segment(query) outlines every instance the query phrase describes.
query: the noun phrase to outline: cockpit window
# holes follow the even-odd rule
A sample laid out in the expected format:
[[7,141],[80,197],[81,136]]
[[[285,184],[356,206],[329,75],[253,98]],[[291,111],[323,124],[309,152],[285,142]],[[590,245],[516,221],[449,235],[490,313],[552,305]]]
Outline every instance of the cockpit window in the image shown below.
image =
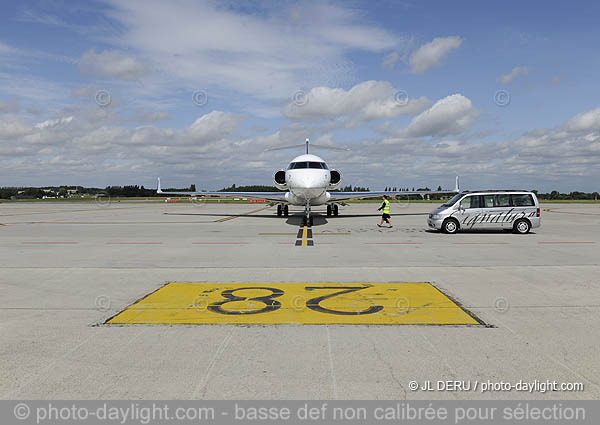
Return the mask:
[[293,169],[304,169],[308,168],[315,169],[323,169],[327,170],[328,168],[325,162],[311,162],[301,161],[299,162],[293,162],[289,164],[288,169],[288,170]]

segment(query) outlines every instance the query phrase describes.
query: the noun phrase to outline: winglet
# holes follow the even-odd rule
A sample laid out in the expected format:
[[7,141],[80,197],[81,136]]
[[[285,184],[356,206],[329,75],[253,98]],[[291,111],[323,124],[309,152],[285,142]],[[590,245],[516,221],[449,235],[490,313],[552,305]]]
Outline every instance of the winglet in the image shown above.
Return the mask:
[[162,193],[160,177],[158,177],[157,186],[157,192],[158,194]]
[[455,186],[455,190],[454,191],[458,193],[460,193],[459,178],[459,176],[456,176]]

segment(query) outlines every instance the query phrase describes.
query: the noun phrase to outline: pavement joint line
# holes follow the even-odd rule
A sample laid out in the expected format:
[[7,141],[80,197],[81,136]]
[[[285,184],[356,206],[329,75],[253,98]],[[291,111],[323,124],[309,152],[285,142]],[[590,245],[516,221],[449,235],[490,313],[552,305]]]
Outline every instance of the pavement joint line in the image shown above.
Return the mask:
[[57,241],[42,241],[38,242],[30,241],[32,242],[27,241],[21,243],[25,244],[38,245],[45,244],[64,245],[72,245],[81,243],[79,242],[74,242],[68,241],[70,242],[64,241],[65,242]]
[[163,243],[164,242],[107,242],[104,244],[109,245],[159,245]]
[[192,242],[193,245],[246,245],[249,243],[247,242]]
[[[87,338],[83,341],[78,344],[73,348],[65,353],[54,359],[45,366],[40,373],[43,373],[45,377],[51,369],[62,360],[66,358],[72,354],[96,336],[93,334]],[[14,394],[21,389],[30,385],[35,381],[39,382],[40,378],[39,373],[32,373],[32,376],[26,382],[15,389],[10,390],[4,394],[3,398],[15,398],[13,397],[8,397]]]
[[[23,241],[22,244],[31,245],[72,245],[82,243],[78,241]],[[593,241],[547,241],[545,242],[537,242],[537,244],[546,245],[586,245],[597,244]],[[422,242],[364,242],[364,244],[371,245],[422,245],[426,243]],[[104,242],[105,245],[159,245],[164,244],[163,242]],[[511,243],[505,242],[453,242],[454,245],[511,245]],[[244,245],[249,244],[249,242],[192,242],[193,245]],[[313,234],[309,228],[308,231],[300,230],[297,236],[297,240],[306,240],[311,241],[313,235],[320,235],[318,232]],[[295,235],[295,233],[282,233],[276,235]],[[284,242],[277,242],[280,244],[288,244]],[[321,245],[326,243],[317,243]]]
[[388,245],[420,245],[425,244],[422,242],[367,242],[364,244],[373,245],[381,245],[379,244]]
[[271,208],[271,206],[267,206],[260,208],[249,212],[238,215],[236,215],[220,219],[213,221],[218,223],[223,222],[234,219],[236,218],[245,216]]
[[331,337],[329,327],[330,326],[326,325],[326,330],[328,350],[329,363],[330,369],[330,373],[332,388],[332,395],[334,400],[338,398],[337,383],[334,367],[334,363],[332,349]]
[[597,242],[585,241],[543,241],[539,242],[536,243],[540,244],[594,244]]
[[25,221],[23,222],[12,223],[14,224],[47,224],[70,225],[138,225],[157,224],[161,225],[182,224],[212,223],[215,221],[177,221],[167,222],[163,221],[133,222],[91,222],[87,221],[83,222],[71,221]]
[[452,244],[463,245],[509,245],[512,243],[504,242],[455,242]]
[[192,395],[192,399],[204,398],[211,375],[214,368],[216,364],[220,359],[222,355],[225,351],[229,345],[235,331],[236,327],[232,326],[230,331],[225,337],[215,352],[214,355],[209,363],[205,374]]
[[[305,266],[300,266],[288,265],[284,267],[280,266],[229,266],[223,265],[218,267],[212,266],[161,266],[153,265],[152,267],[106,266],[28,266],[6,266],[0,265],[0,269],[41,270],[47,269],[52,270],[58,269],[63,270],[140,270],[150,270],[154,269],[163,270],[180,270],[184,269],[193,270],[209,270],[238,269],[261,270],[300,269],[305,269]],[[574,264],[564,264],[560,265],[552,264],[537,264],[521,264],[503,265],[493,264],[471,265],[437,265],[433,264],[423,265],[407,265],[403,266],[391,265],[378,265],[376,269],[418,269],[441,268],[464,269],[513,269],[516,267],[522,268],[543,267],[563,268],[586,267],[600,267],[600,263]],[[361,269],[366,266],[360,265],[346,265],[338,268],[343,269]],[[315,268],[322,268],[330,271],[332,267],[319,266]],[[294,244],[294,242],[279,242],[279,244]]]
[[[582,379],[586,381],[597,389],[600,389],[600,385],[586,376],[570,367],[566,364],[557,359],[552,356],[545,350],[538,345],[534,343],[532,344],[532,348],[538,351],[541,351],[541,354],[551,361],[555,363]],[[504,323],[497,318],[495,320],[499,323],[511,333],[516,337],[527,344],[531,343],[530,339],[524,337],[520,334]]]
[[[27,215],[53,214],[60,214],[66,212],[62,210],[56,210],[54,211],[31,212],[25,213],[20,212],[8,214],[0,214],[0,217]],[[127,207],[111,207],[103,209],[104,211],[111,210],[111,211],[116,210],[126,210],[143,208],[147,208],[147,206],[129,206]],[[68,213],[81,212],[98,212],[98,207],[94,207],[87,209],[71,210],[67,211]]]

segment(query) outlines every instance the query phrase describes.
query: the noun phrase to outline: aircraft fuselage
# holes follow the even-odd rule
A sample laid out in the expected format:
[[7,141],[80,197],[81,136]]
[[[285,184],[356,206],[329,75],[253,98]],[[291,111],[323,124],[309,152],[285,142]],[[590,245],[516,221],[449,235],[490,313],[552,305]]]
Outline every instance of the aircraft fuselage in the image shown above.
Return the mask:
[[285,171],[285,180],[288,191],[285,196],[287,202],[293,205],[302,206],[310,205],[317,206],[326,204],[330,199],[330,195],[327,189],[331,187],[331,173],[324,160],[315,155],[305,154],[293,159],[288,167]]

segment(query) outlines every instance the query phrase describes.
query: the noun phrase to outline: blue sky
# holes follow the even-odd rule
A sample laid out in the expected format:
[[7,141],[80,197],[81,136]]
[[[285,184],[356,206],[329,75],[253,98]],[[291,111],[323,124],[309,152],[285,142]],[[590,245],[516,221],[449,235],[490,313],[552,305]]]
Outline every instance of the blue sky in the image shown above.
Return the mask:
[[301,143],[307,136],[317,143],[350,147],[351,153],[321,153],[332,166],[342,169],[346,183],[372,187],[452,186],[454,174],[460,174],[466,188],[499,187],[597,191],[600,174],[600,86],[597,82],[599,32],[595,21],[600,7],[592,1],[574,6],[566,2],[451,2],[447,1],[315,2],[229,2],[113,0],[82,3],[47,0],[3,4],[0,25],[0,185],[82,184],[86,185],[137,184],[151,186],[159,173],[169,185],[190,185],[211,189],[242,183],[269,184],[274,170],[285,166],[293,152],[264,153],[265,148]]

